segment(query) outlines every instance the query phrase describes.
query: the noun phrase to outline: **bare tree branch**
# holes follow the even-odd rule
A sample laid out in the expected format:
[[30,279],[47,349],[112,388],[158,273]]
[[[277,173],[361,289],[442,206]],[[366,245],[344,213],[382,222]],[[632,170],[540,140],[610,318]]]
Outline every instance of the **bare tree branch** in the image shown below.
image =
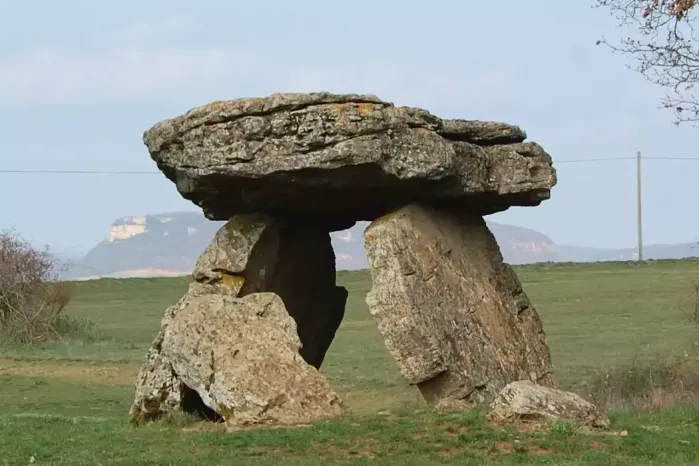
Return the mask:
[[619,20],[621,26],[634,28],[638,34],[636,38],[629,37],[621,39],[615,46],[605,39],[597,41],[598,45],[603,44],[615,51],[631,57],[637,65],[631,68],[640,73],[652,83],[668,89],[668,93],[662,100],[662,106],[673,111],[676,124],[691,121],[699,121],[699,101],[695,92],[695,86],[699,81],[699,42],[695,33],[694,24],[697,12],[697,0],[597,0],[595,7],[608,9],[613,16]]

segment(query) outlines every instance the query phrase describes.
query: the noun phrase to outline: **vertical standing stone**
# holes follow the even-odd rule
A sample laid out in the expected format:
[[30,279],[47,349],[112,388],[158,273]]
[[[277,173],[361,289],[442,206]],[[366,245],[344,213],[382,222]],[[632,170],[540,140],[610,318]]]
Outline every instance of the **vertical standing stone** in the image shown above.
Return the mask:
[[[328,228],[300,225],[260,215],[242,215],[235,217],[222,227],[197,262],[189,291],[178,303],[168,309],[138,377],[135,398],[130,414],[132,421],[156,419],[166,413],[177,410],[194,411],[207,417],[235,423],[284,422],[317,419],[321,412],[332,415],[342,411],[342,404],[318,371],[343,317],[347,291],[335,285],[335,261]],[[253,351],[236,364],[227,354],[228,349],[239,351],[247,345]],[[205,383],[201,371],[218,380],[217,384]],[[260,372],[253,367],[261,361],[272,370]],[[201,355],[196,348],[210,347],[213,356]],[[281,300],[257,299],[261,295],[280,296]],[[280,396],[284,391],[295,394],[288,399]],[[228,316],[226,312],[241,313],[241,316]],[[257,400],[241,406],[241,400]],[[254,329],[261,332],[255,342]],[[267,311],[272,302],[273,313]],[[210,358],[220,361],[217,366]],[[256,381],[252,375],[263,377]],[[284,315],[294,324],[289,325]],[[289,412],[279,410],[280,405]]]
[[252,293],[271,292],[278,294],[282,298],[287,310],[296,322],[302,345],[301,356],[311,365],[319,369],[344,315],[347,293],[345,288],[336,286],[335,256],[332,247],[329,232],[326,228],[277,221],[274,226],[266,231],[260,238],[252,253],[250,261],[244,274],[245,282],[239,295],[244,296]]
[[287,310],[296,322],[302,343],[301,356],[312,366],[320,368],[326,353],[344,316],[347,292],[343,287],[336,286],[335,258],[328,226],[275,219],[261,215],[235,216],[220,230],[209,247],[200,257],[194,272],[195,280],[209,284],[235,284],[239,286],[238,296],[242,297],[252,293],[273,292],[281,297]]
[[541,323],[511,268],[502,262],[502,257],[494,238],[481,217],[459,216],[411,204],[376,220],[365,231],[365,246],[370,265],[373,283],[367,302],[389,349],[409,383],[416,384],[429,404],[452,402],[482,406],[490,402],[505,385],[516,380],[529,379],[545,384],[553,384],[550,355]]

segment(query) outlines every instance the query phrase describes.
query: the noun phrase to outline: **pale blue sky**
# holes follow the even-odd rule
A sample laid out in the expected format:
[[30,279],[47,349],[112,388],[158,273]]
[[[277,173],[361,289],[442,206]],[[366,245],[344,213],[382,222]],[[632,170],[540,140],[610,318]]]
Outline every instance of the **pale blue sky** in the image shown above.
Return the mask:
[[[693,150],[699,129],[689,126],[674,127],[671,114],[658,108],[661,91],[624,66],[624,59],[594,44],[603,34],[612,39],[622,34],[604,11],[590,8],[591,1],[562,2],[553,0],[482,2],[444,1],[357,1],[340,3],[324,1],[116,1],[0,1],[0,169],[155,170],[141,139],[143,131],[159,120],[172,117],[211,100],[263,95],[283,91],[320,91],[373,93],[398,105],[421,106],[440,116],[498,120],[520,125],[553,156],[554,161],[631,156],[638,150],[649,156],[699,157]],[[103,238],[110,223],[119,216],[196,209],[180,198],[172,184],[159,175],[136,176],[0,174],[1,228],[15,227],[33,241],[52,244],[61,252],[83,252]],[[550,199],[537,208],[515,208],[492,219],[536,229],[560,243],[605,247],[635,245],[635,161],[558,165],[559,182]],[[699,162],[649,160],[645,164],[645,238],[648,243],[691,241],[698,237]]]

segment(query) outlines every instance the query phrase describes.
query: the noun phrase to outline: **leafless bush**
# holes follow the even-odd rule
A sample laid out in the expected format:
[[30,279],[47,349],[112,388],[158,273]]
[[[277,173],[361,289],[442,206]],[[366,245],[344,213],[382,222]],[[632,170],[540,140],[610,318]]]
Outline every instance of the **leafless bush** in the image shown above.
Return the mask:
[[[696,355],[696,351],[692,350],[681,355],[674,354],[669,356],[659,357],[652,361],[640,362],[636,357],[629,366],[599,371],[595,375],[588,386],[589,396],[597,405],[607,409],[661,409],[684,403],[699,401],[699,359]],[[692,286],[692,304],[687,313],[688,323],[699,331],[699,283]]]
[[699,399],[699,365],[695,359],[688,355],[684,355],[642,363],[635,361],[628,367],[622,367],[598,372],[591,382],[589,389],[589,396],[593,402],[604,409],[613,410],[636,410],[659,409],[671,407],[684,403],[695,402]]
[[694,325],[699,332],[699,283],[695,283],[693,287],[693,303],[690,312],[689,319],[692,325]]
[[57,329],[61,313],[71,299],[73,289],[70,283],[57,281],[62,267],[48,248],[37,249],[13,231],[0,232],[0,338],[5,342],[28,344],[40,343],[60,339],[61,336]]

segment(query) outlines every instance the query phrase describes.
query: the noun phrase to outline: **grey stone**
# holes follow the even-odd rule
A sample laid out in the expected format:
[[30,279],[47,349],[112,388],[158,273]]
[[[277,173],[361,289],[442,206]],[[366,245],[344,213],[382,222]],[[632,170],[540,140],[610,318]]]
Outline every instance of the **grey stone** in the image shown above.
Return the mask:
[[193,272],[193,279],[202,283],[224,283],[237,286],[236,294],[242,286],[244,272],[253,249],[263,232],[274,223],[274,219],[259,215],[240,215],[232,218],[224,226],[219,229],[211,243],[199,257]]
[[548,198],[557,178],[550,156],[518,127],[499,122],[468,120],[443,120],[422,109],[396,106],[369,95],[275,94],[270,97],[213,102],[152,126],[143,138],[153,160],[184,197],[200,206],[209,219],[227,220],[197,262],[188,294],[168,310],[139,375],[131,416],[134,421],[155,419],[171,411],[183,410],[234,425],[305,423],[341,414],[346,409],[318,371],[344,315],[348,291],[336,285],[335,259],[329,232],[346,228],[360,220],[373,220],[364,237],[374,285],[366,300],[388,347],[407,381],[418,386],[428,403],[444,411],[487,405],[510,382],[527,378],[544,385],[554,385],[549,352],[541,322],[511,267],[503,263],[499,248],[481,216],[516,206],[535,206]]
[[[226,417],[196,389],[182,380],[184,370],[193,370],[181,362],[178,370],[163,350],[166,332],[172,333],[172,322],[186,309],[194,309],[202,300],[219,305],[229,305],[228,313],[246,307],[231,299],[263,294],[281,297],[284,311],[294,323],[293,333],[299,344],[295,349],[301,361],[313,368],[319,368],[343,318],[348,291],[336,285],[335,259],[328,231],[313,225],[302,225],[259,215],[241,215],[233,218],[220,229],[197,263],[188,293],[174,305],[168,308],[137,379],[135,398],[130,413],[132,421],[154,420],[168,413],[181,410],[193,412],[209,419]],[[266,346],[269,358],[279,350],[280,339],[267,339],[275,334],[269,327],[259,336],[258,344]],[[177,354],[177,344],[187,341],[181,338],[171,339],[169,354]],[[258,383],[272,382],[279,375],[272,371],[260,376],[267,377]],[[248,380],[242,380],[236,390],[255,390]],[[197,322],[190,316],[187,321],[190,325],[209,326],[210,322]],[[197,314],[198,318],[209,319],[209,315],[202,311]],[[234,331],[237,327],[220,327],[222,331]],[[268,327],[279,323],[279,319],[268,322]],[[240,324],[220,321],[216,325]],[[245,334],[245,339],[252,340],[254,336]],[[250,298],[246,303],[256,302],[256,298]],[[258,324],[253,329],[263,329]]]
[[275,219],[259,215],[241,215],[233,218],[220,229],[210,245],[201,256],[194,270],[194,279],[206,284],[222,284],[234,288],[237,296],[242,297],[252,293],[273,292],[281,297],[288,311],[295,320],[302,343],[301,355],[314,367],[320,368],[325,355],[343,318],[347,292],[343,287],[336,286],[335,256],[332,248],[329,230],[316,225]]
[[161,350],[183,384],[197,392],[203,403],[219,415],[230,425],[247,426],[259,424],[301,424],[340,415],[346,411],[339,397],[330,388],[324,376],[305,362],[298,352],[301,346],[294,321],[286,310],[280,297],[272,293],[255,293],[242,298],[220,295],[204,295],[191,299],[183,310],[174,317],[165,331]]
[[164,316],[161,321],[161,327],[152,344],[146,356],[146,360],[138,372],[136,383],[136,391],[129,415],[132,422],[150,421],[155,420],[169,413],[181,410],[186,399],[187,389],[174,371],[167,357],[162,354],[162,344],[166,330],[174,318],[186,307],[192,299],[209,294],[226,294],[235,295],[234,290],[227,286],[205,285],[194,282],[190,285],[188,293],[175,304],[167,308]]
[[502,423],[525,422],[546,424],[555,421],[563,421],[572,423],[584,428],[607,428],[610,424],[609,418],[594,405],[576,394],[558,389],[537,384],[528,380],[513,382],[504,387],[490,405],[490,411],[487,417],[491,422]]
[[527,137],[526,133],[519,127],[500,122],[455,119],[453,120],[442,120],[442,126],[438,131],[439,134],[448,139],[468,142],[481,145],[504,144],[523,142]]
[[244,274],[244,283],[238,296],[245,296],[252,293],[269,292],[275,293],[281,297],[290,315],[294,318],[302,345],[300,354],[310,365],[319,368],[343,318],[348,294],[345,288],[336,286],[335,256],[332,247],[329,231],[317,227],[277,220],[260,237],[252,252]]
[[543,384],[554,384],[549,350],[539,317],[527,298],[511,268],[503,263],[498,246],[482,218],[439,211],[417,205],[409,205],[374,221],[365,232],[365,247],[370,264],[373,286],[367,298],[369,309],[376,320],[387,347],[396,360],[402,374],[409,383],[417,385],[428,403],[434,406],[485,406],[508,383],[530,377]]
[[[320,222],[333,229],[344,229],[359,220],[370,220],[410,202],[457,205],[463,211],[485,215],[516,205],[533,206],[548,198],[556,179],[550,156],[537,145],[521,142],[527,136],[519,128],[501,123],[441,119],[422,109],[395,106],[373,96],[313,94],[275,94],[269,97],[214,102],[191,110],[183,115],[156,124],[144,134],[144,141],[153,159],[166,176],[175,183],[181,195],[199,205],[210,219],[226,220],[236,214],[255,213]],[[494,147],[511,142],[516,145],[512,149]]]

